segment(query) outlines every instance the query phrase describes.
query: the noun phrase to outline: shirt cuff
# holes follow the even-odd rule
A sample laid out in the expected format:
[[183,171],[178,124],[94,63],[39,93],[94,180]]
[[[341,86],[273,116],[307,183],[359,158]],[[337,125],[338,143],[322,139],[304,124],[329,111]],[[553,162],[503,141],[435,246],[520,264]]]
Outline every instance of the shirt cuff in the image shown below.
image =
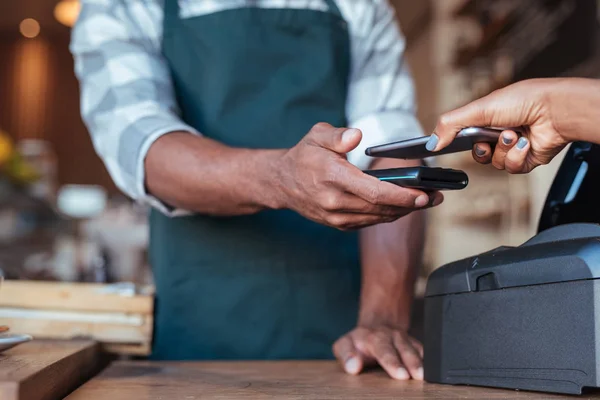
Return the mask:
[[171,217],[177,217],[191,215],[191,211],[170,206],[149,193],[145,184],[145,160],[151,145],[163,135],[175,132],[187,132],[200,136],[200,133],[193,128],[183,123],[176,123],[171,125],[163,126],[159,129],[155,131],[146,138],[142,144],[138,158],[136,169],[136,191],[139,195],[138,202],[147,205],[156,209],[165,215]]
[[362,118],[350,124],[350,127],[362,130],[363,136],[362,141],[356,149],[347,154],[347,160],[361,170],[367,170],[372,164],[375,158],[365,154],[365,150],[369,147],[412,138],[424,135],[423,129],[414,115],[407,112],[399,112],[397,110],[383,113],[372,114]]

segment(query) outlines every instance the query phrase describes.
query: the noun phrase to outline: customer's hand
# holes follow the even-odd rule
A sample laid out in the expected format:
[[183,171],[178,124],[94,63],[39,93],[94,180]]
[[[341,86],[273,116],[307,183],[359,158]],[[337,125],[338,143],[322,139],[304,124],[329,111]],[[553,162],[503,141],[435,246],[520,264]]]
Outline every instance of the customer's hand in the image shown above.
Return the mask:
[[346,154],[358,146],[362,137],[361,131],[355,129],[335,128],[328,124],[321,123],[316,125],[297,145],[284,153],[276,164],[278,172],[277,193],[281,207],[291,209],[314,221],[336,228],[344,230],[356,229],[381,223],[389,223],[417,209],[422,209],[440,204],[443,199],[442,193],[433,193],[429,195],[422,191],[399,187],[365,174],[347,161]]
[[[572,140],[575,133],[571,129],[580,122],[574,113],[567,113],[574,105],[568,103],[577,96],[568,96],[567,92],[573,92],[582,82],[575,80],[545,79],[538,79],[519,82],[496,91],[463,107],[442,115],[428,146],[436,151],[440,150],[450,144],[461,129],[468,127],[509,127],[523,130],[520,139],[513,129],[504,131],[494,149],[488,144],[476,144],[473,149],[473,156],[476,161],[487,164],[491,162],[497,169],[504,169],[511,173],[527,173],[537,167],[548,163]],[[573,119],[572,124],[566,122],[569,118]]]
[[414,379],[423,381],[423,370],[422,366],[423,348],[420,342],[408,335],[404,328],[380,325],[378,326],[359,326],[335,342],[333,351],[337,359],[348,374],[356,375],[362,372],[365,367],[380,365],[393,379],[402,380]]

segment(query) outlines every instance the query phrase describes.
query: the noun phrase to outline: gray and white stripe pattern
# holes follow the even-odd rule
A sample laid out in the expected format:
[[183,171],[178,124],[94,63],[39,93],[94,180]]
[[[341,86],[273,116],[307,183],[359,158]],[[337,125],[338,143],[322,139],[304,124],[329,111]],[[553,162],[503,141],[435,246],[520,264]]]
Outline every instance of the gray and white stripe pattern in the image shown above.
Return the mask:
[[[175,131],[186,131],[202,135],[180,119],[167,65],[161,52],[163,12],[163,0],[83,0],[80,16],[72,34],[71,50],[75,59],[76,73],[80,81],[82,115],[97,151],[118,187],[131,198],[154,207],[169,215],[188,215],[187,210],[172,210],[146,192],[144,181],[144,158],[151,144],[162,135]],[[348,160],[361,169],[368,168],[371,161],[363,152],[369,145],[421,135],[422,130],[415,117],[414,86],[404,59],[404,41],[392,8],[387,0],[335,0],[348,24],[352,48],[352,69],[347,102],[347,114],[351,127],[362,129],[364,138],[359,148],[348,154]],[[327,12],[325,0],[180,0],[181,18],[189,18],[233,8],[250,7],[310,9]]]

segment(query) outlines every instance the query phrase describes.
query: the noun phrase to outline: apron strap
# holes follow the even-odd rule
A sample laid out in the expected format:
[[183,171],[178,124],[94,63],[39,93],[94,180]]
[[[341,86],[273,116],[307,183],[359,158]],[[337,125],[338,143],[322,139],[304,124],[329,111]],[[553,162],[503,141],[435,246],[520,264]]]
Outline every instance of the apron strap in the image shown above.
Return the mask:
[[164,18],[168,18],[166,17],[172,18],[176,21],[179,17],[179,0],[164,0],[164,14],[165,14]]
[[339,9],[334,0],[325,0],[326,3],[329,8],[330,12],[340,17],[343,17]]

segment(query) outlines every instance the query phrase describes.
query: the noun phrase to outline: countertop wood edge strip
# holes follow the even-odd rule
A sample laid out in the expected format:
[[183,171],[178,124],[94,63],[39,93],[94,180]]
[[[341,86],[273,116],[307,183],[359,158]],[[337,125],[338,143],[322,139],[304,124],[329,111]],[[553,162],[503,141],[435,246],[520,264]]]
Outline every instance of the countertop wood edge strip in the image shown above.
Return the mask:
[[[62,399],[99,373],[102,367],[100,359],[101,358],[100,347],[98,343],[94,344],[68,356],[45,368],[21,383],[19,390],[19,400],[57,400]],[[41,387],[46,387],[48,390],[40,391]]]
[[[62,399],[99,373],[108,363],[101,351],[100,345],[93,341],[81,341],[81,348],[45,366],[28,376],[21,378],[17,378],[13,381],[7,380],[0,381],[0,399],[5,400],[57,400]],[[19,347],[15,347],[12,351],[18,351]],[[20,346],[28,346],[27,343]]]

